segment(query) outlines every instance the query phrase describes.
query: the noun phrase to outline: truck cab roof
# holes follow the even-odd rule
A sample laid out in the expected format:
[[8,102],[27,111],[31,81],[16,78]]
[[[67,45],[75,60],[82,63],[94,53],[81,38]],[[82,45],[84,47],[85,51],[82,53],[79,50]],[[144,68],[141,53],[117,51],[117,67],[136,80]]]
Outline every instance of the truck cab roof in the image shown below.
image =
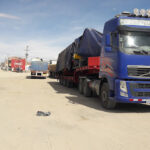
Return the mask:
[[139,30],[137,29],[142,29],[148,32],[150,29],[150,18],[138,17],[134,17],[130,16],[132,17],[124,16],[117,16],[119,17],[115,17],[109,20],[105,23],[103,33],[105,34],[116,31],[118,29],[120,28],[118,27],[124,27],[124,29],[131,28],[129,29],[133,28],[131,29],[136,29],[137,32]]

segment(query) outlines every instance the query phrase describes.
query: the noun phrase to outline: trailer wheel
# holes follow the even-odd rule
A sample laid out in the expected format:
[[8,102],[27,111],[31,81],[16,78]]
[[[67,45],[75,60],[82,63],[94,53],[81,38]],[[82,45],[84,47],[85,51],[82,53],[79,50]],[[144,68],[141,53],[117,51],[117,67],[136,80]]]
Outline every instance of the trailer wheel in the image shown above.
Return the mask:
[[70,88],[72,87],[72,84],[70,80],[67,80],[67,87]]
[[63,83],[61,77],[59,80],[60,85],[64,84]]
[[61,85],[63,85],[63,79],[61,79]]
[[92,95],[92,92],[90,88],[86,79],[84,81],[83,88],[83,92],[84,96],[89,97]]
[[65,86],[65,81],[66,80],[62,79],[62,85]]
[[61,79],[59,79],[59,83],[61,86]]
[[67,80],[65,79],[63,79],[63,86],[67,86]]
[[78,88],[80,94],[83,94],[83,79],[79,79],[79,83]]
[[113,100],[109,99],[109,87],[108,82],[107,84],[106,82],[102,84],[102,86],[100,94],[101,101],[102,107],[106,108],[107,109],[111,109],[115,108],[116,104],[117,103]]

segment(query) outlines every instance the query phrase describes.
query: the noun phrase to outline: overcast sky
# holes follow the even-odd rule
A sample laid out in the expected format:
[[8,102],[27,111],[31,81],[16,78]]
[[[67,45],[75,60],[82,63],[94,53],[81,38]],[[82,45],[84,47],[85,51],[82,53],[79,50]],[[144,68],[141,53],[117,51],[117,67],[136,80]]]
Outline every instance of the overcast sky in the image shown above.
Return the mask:
[[30,58],[37,57],[41,57],[47,59],[56,59],[59,52],[69,45],[76,38],[82,34],[85,28],[95,28],[102,33],[104,22],[113,17],[117,14],[125,10],[132,12],[133,8],[142,8],[146,9],[150,8],[150,0],[87,0],[0,0],[0,61],[4,60],[6,57],[13,56],[24,56],[26,45],[29,45],[29,54]]

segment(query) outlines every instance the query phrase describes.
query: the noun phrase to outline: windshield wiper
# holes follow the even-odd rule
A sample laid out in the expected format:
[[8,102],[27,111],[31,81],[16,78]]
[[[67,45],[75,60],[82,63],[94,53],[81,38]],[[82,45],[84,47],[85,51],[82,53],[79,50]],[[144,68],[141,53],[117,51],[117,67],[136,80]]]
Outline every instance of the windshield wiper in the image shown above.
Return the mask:
[[148,52],[144,50],[142,50],[143,53],[148,54]]
[[144,50],[142,50],[138,51],[140,50],[136,51],[134,50],[133,52],[136,54],[141,54],[145,55],[143,54],[147,55],[148,53],[148,52]]
[[134,51],[136,50],[132,51],[136,54],[145,54],[141,51]]

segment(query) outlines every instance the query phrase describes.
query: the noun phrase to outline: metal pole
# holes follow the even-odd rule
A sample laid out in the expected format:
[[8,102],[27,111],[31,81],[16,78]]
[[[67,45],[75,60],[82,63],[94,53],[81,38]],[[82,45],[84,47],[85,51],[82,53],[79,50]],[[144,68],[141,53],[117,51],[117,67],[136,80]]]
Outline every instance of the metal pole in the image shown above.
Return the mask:
[[26,64],[27,66],[27,61],[29,54],[28,55],[29,50],[29,46],[27,44],[25,51]]

